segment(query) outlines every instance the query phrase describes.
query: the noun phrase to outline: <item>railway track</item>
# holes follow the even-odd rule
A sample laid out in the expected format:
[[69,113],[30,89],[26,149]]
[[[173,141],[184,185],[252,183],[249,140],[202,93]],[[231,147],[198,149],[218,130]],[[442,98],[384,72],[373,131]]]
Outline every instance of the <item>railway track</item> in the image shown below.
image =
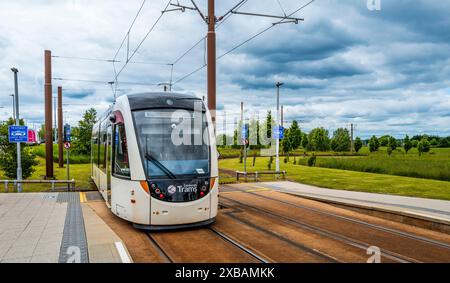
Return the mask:
[[[229,197],[221,195],[221,204],[224,205],[224,201],[231,202],[234,206],[236,205],[245,210],[248,210],[258,214],[264,215],[287,224],[301,228],[323,236],[328,237],[354,247],[365,250],[372,245],[367,241],[355,238],[345,233],[339,232],[339,228],[334,231],[323,224],[325,217],[328,222],[333,221],[339,226],[341,221],[349,223],[358,229],[366,231],[370,235],[372,231],[376,232],[384,238],[377,243],[388,241],[390,237],[403,244],[407,242],[410,246],[409,250],[405,249],[405,244],[401,248],[393,247],[392,243],[387,242],[389,249],[385,247],[381,250],[382,256],[396,262],[422,262],[424,258],[429,258],[428,261],[436,261],[436,258],[440,258],[447,262],[450,248],[449,244],[389,227],[387,227],[338,214],[313,207],[311,207],[281,199],[274,198],[261,193],[247,191],[242,193],[250,195],[256,199],[265,200],[278,203],[284,206],[291,207],[308,211],[310,213],[304,222],[304,218],[292,217],[288,217],[289,213],[286,215],[274,210],[268,208],[269,202],[264,206],[256,202],[256,206],[251,204],[252,201],[246,198],[241,201],[233,197]],[[320,226],[312,221],[312,213],[322,217]],[[431,249],[429,257],[423,250],[420,250],[421,247]],[[416,256],[415,251],[421,253],[422,257]],[[272,207],[276,204],[269,203]],[[357,233],[353,235],[361,236]],[[302,213],[299,210],[297,214]],[[419,248],[415,245],[421,245]],[[368,239],[366,234],[366,240]]]
[[[150,241],[152,246],[159,254],[163,262],[171,263],[178,262],[238,262],[261,263],[267,263],[271,261],[241,244],[225,233],[212,227],[205,227],[192,230],[169,232],[155,232],[157,233],[145,232]],[[196,243],[201,239],[205,239],[206,235],[207,240],[199,242],[207,242],[201,246],[201,250]]]
[[441,247],[449,250],[450,253],[450,245],[445,243],[423,237],[406,232],[391,228],[371,223],[366,222],[356,219],[340,215],[319,209],[293,203],[269,197],[259,194],[252,192],[248,192],[249,194],[274,201],[298,208],[304,209],[324,215],[329,216],[349,222],[356,223],[362,225],[385,232],[423,242]]
[[[297,220],[286,217],[282,215],[276,214],[267,210],[256,207],[223,197],[227,200],[243,208],[269,217],[275,220],[277,220],[289,225],[292,225],[309,231],[313,233],[321,235],[362,250],[366,251],[371,245],[336,233],[319,228]],[[388,251],[382,250],[381,255],[396,262],[401,263],[420,263],[420,261],[410,258]],[[239,220],[243,222],[256,228],[256,225],[253,224],[241,219]],[[342,262],[338,259],[330,256],[331,259],[336,262]],[[231,216],[236,219],[239,219],[239,217]],[[257,229],[261,229],[259,226]]]
[[241,250],[246,253],[253,257],[261,263],[268,263],[271,262],[267,259],[257,254],[251,250],[245,247],[238,242],[232,239],[232,238],[212,227],[209,227],[208,229],[219,236],[220,237]]
[[165,263],[174,263],[174,261],[164,250],[160,245],[157,240],[155,240],[151,233],[147,232],[146,234],[150,240],[151,243],[153,247],[158,253]]
[[342,211],[307,202],[298,197],[276,192],[247,190],[236,194],[232,192],[220,195],[219,205],[221,209],[216,222],[211,226],[198,229],[158,233],[146,233],[155,252],[159,257],[161,262],[248,262],[258,263],[281,262],[365,262],[369,257],[367,252],[371,246],[380,247],[381,262],[413,263],[449,261],[450,247],[445,237],[418,231],[415,235],[415,230],[388,224],[384,226],[382,221],[368,219]]
[[279,234],[273,232],[268,229],[255,224],[240,217],[236,216],[234,211],[226,212],[226,215],[235,220],[244,224],[245,225],[263,233],[271,237],[278,239],[287,243],[293,247],[295,247],[307,253],[331,263],[337,263],[342,261],[322,251],[316,249],[310,248],[306,246],[291,240]]

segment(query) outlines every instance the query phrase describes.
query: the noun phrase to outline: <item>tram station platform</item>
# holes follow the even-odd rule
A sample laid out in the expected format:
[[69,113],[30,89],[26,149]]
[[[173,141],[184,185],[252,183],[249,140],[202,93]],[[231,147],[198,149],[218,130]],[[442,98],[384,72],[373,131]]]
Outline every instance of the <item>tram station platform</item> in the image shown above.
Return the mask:
[[271,182],[253,183],[253,186],[264,188],[291,194],[297,195],[315,200],[322,201],[334,204],[349,205],[358,208],[363,208],[376,210],[380,211],[396,213],[400,215],[409,216],[444,224],[450,226],[450,201],[390,195],[350,191],[329,189],[292,182],[285,181],[279,182]]
[[75,262],[86,263],[90,262],[113,263],[131,262],[132,261],[125,246],[122,241],[86,203],[86,193],[70,192],[60,192],[58,193],[0,193],[0,263],[58,263]]

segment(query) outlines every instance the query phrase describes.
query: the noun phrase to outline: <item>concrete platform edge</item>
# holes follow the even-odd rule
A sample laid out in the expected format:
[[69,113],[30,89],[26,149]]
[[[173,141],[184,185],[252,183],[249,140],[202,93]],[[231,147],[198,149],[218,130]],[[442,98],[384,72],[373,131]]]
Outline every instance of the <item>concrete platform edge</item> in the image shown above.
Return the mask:
[[132,263],[133,261],[126,246],[122,240],[95,212],[91,207],[85,203],[81,203],[85,224],[89,255],[89,263],[103,263],[107,262],[118,263]]

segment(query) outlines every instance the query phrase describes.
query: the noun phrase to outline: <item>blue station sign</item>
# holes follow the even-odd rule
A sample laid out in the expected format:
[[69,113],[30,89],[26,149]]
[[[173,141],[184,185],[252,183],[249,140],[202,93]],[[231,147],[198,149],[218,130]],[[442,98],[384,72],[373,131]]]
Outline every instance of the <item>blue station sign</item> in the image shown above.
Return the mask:
[[28,127],[26,126],[9,126],[8,129],[8,136],[9,142],[13,142],[17,143],[22,142],[28,142]]
[[64,142],[70,142],[71,140],[71,128],[69,124],[65,124],[67,125],[64,125]]
[[246,124],[242,127],[241,134],[241,138],[243,139],[247,139],[249,136],[249,126],[250,125]]
[[284,137],[284,128],[280,126],[281,127],[273,127],[272,132],[273,139],[283,139]]
[[15,143],[28,142],[28,127],[26,126],[9,126],[8,129],[8,134],[9,142],[11,143]]

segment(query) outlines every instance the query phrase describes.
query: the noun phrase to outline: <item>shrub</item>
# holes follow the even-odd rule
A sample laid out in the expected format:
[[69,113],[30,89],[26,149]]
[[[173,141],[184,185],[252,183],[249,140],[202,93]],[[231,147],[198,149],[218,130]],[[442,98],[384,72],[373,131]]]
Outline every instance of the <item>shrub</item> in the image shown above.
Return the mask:
[[361,140],[358,136],[355,140],[354,144],[354,148],[356,152],[360,152],[359,151],[362,147],[363,145]]
[[389,146],[388,146],[387,148],[387,152],[390,158],[391,154],[392,156],[393,148]]
[[391,148],[393,150],[395,150],[397,147],[397,142],[395,138],[394,137],[390,137],[388,140],[388,144],[387,146]]
[[308,158],[308,166],[311,167],[315,166],[316,162],[316,157],[317,156],[313,155],[312,156]]
[[404,140],[404,144],[403,146],[406,153],[408,153],[408,152],[413,146],[410,140],[408,135],[407,134]]
[[330,140],[328,136],[328,132],[326,129],[322,128],[316,128],[310,131],[308,138],[308,146],[311,150],[320,151],[328,151],[330,148]]
[[336,152],[343,152],[350,151],[351,144],[350,135],[349,131],[344,128],[340,128],[333,132],[333,137],[331,141],[331,149]]
[[374,136],[372,136],[369,142],[369,148],[370,152],[373,152],[378,151],[380,144],[378,139]]
[[[9,120],[0,124],[0,169],[4,171],[6,177],[13,179],[17,179],[17,145],[14,143],[9,143],[8,138],[8,126],[14,125],[14,121],[11,117]],[[31,176],[34,171],[35,171],[34,166],[38,165],[38,161],[36,160],[36,156],[33,151],[28,145],[22,144],[21,147],[21,157],[22,177],[25,179]],[[20,120],[20,124],[24,125],[23,120]]]

